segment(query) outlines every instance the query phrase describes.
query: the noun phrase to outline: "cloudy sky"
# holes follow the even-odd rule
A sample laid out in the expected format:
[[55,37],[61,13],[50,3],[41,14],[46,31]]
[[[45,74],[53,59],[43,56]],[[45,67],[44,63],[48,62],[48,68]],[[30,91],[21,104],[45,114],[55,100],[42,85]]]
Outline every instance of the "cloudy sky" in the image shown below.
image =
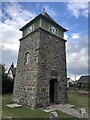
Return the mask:
[[[65,33],[64,37],[67,41],[66,45],[67,57],[67,69],[68,77],[70,77],[73,79],[75,79],[75,75],[77,76],[77,80],[81,75],[85,75],[88,74],[88,2],[33,2],[3,2],[2,5],[0,3],[0,28],[1,26],[0,33],[2,33],[0,36],[0,56],[2,52],[2,59],[0,59],[0,63],[4,63],[5,64],[7,68],[9,68],[12,62],[16,65],[17,63],[17,59],[19,47],[19,40],[22,36],[22,32],[18,30],[36,16],[41,13],[43,8],[45,8],[47,13],[59,24],[69,30]],[[2,22],[1,20],[2,17]]]

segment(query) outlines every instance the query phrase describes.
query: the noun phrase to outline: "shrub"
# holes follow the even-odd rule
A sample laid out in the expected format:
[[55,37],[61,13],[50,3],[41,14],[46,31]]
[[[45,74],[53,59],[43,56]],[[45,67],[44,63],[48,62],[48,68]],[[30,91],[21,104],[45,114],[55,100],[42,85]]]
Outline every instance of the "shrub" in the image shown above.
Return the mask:
[[12,93],[13,91],[13,87],[14,81],[10,78],[7,76],[6,77],[2,77],[2,94],[7,93]]

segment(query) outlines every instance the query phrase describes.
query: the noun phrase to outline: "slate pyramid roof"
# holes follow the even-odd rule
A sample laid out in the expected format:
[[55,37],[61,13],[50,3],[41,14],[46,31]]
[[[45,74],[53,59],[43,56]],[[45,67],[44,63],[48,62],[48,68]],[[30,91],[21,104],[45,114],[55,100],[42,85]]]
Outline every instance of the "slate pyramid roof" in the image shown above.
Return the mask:
[[79,80],[78,79],[78,83],[86,83],[90,82],[90,75],[88,76],[81,76]]
[[35,21],[40,18],[40,17],[48,20],[52,22],[58,26],[65,32],[68,31],[66,29],[62,27],[58,24],[56,22],[53,18],[49,16],[47,12],[43,12],[45,13],[42,13],[37,16],[32,20],[24,26],[21,28],[19,29],[22,31],[31,24]]
[[45,12],[46,13],[42,16],[44,16],[54,22],[56,21],[52,19],[54,18],[52,18]]

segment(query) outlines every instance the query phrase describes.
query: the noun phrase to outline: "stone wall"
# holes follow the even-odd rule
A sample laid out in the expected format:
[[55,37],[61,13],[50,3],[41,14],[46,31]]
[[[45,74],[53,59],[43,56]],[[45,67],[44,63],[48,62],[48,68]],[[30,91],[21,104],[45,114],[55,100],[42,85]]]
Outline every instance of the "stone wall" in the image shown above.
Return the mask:
[[[13,96],[13,100],[21,104],[29,106],[34,107],[36,102],[36,87],[37,81],[38,65],[38,60],[39,48],[40,34],[39,30],[34,32],[29,35],[28,35],[20,40],[20,47],[19,51],[17,64],[16,77],[14,87]],[[25,59],[26,55],[25,57],[26,52],[29,52],[29,63],[27,64],[25,63]]]
[[[15,85],[14,83],[13,99],[14,101],[23,105],[32,107],[33,108],[45,106],[50,104],[50,94],[49,90],[50,86],[50,81],[52,78],[51,72],[54,68],[57,72],[57,76],[55,76],[58,82],[57,87],[57,91],[55,99],[55,103],[66,103],[67,101],[67,92],[66,87],[67,82],[66,63],[66,62],[65,41],[46,31],[41,28],[38,28],[38,29],[28,35],[20,40],[20,46],[17,64],[16,74]],[[25,63],[25,56],[26,52],[29,52],[30,54],[30,59],[28,64]]]
[[38,68],[38,74],[37,91],[37,106],[45,106],[50,104],[50,90],[49,92],[50,84],[50,80],[54,77],[51,74],[51,72],[53,69],[57,71],[58,75],[57,74],[56,78],[58,82],[57,87],[57,93],[54,94],[56,94],[55,103],[67,103],[67,79],[66,62],[66,55],[65,44],[65,40],[61,39],[60,38],[55,36],[48,32],[42,29],[41,28],[40,35],[40,46]]

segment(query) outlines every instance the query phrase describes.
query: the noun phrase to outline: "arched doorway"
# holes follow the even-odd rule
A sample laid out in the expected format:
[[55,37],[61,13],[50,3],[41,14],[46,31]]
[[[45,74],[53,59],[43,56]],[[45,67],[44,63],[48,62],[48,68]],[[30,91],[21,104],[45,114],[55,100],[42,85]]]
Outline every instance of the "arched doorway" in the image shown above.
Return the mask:
[[50,94],[49,92],[50,96],[50,103],[55,103],[57,98],[57,81],[58,83],[57,79],[51,79],[50,82]]

